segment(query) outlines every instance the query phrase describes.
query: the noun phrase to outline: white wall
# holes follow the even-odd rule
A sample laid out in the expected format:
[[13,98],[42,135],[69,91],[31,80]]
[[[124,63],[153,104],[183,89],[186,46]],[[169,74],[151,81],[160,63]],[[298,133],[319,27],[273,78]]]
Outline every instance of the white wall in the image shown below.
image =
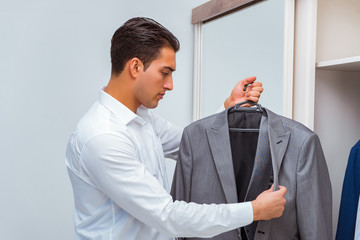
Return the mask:
[[191,122],[192,104],[193,38],[193,27],[191,23],[191,9],[207,1],[205,0],[187,0],[177,1],[161,0],[149,1],[143,0],[135,1],[75,1],[15,0],[0,2],[0,125],[1,129],[0,140],[1,163],[0,172],[0,238],[15,240],[50,239],[55,240],[74,239],[72,215],[73,207],[72,191],[64,163],[64,153],[67,140],[79,119],[96,99],[100,88],[106,84],[110,76],[110,40],[114,31],[129,18],[137,16],[145,16],[153,18],[169,28],[181,41],[181,49],[177,56],[177,70],[174,76],[174,91],[166,96],[156,111],[169,120],[183,127]]

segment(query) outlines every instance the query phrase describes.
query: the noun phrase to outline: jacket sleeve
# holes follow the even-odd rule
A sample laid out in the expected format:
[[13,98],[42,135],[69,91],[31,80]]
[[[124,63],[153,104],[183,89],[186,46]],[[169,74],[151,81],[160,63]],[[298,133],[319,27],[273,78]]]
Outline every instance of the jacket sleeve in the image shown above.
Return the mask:
[[337,229],[336,236],[335,240],[348,239],[354,239],[358,205],[359,200],[360,188],[360,140],[357,147],[356,144],[351,150],[346,169],[343,183],[339,213]]
[[297,191],[296,202],[298,225],[300,233],[300,238],[304,240],[316,239],[318,240],[325,239],[323,240],[332,239],[332,190],[327,166],[322,148],[318,137],[316,134],[312,133],[304,142],[299,155],[297,170]]

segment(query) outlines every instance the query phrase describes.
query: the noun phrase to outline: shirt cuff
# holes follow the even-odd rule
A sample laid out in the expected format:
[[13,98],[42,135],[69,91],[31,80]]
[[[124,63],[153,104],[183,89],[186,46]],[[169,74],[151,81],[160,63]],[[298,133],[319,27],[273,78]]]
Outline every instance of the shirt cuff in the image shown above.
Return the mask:
[[234,222],[237,222],[239,226],[245,226],[251,224],[253,221],[253,210],[251,202],[242,202],[244,203],[230,204],[232,217],[234,220]]

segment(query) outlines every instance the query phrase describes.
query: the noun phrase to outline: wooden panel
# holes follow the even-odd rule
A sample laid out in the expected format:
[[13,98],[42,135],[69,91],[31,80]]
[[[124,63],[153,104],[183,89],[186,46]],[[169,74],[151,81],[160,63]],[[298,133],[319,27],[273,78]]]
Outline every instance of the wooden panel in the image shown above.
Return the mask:
[[259,2],[263,1],[265,0],[212,0],[210,1],[205,3],[197,7],[192,10],[192,24],[195,24],[201,22],[205,22],[220,17],[224,15],[238,10]]

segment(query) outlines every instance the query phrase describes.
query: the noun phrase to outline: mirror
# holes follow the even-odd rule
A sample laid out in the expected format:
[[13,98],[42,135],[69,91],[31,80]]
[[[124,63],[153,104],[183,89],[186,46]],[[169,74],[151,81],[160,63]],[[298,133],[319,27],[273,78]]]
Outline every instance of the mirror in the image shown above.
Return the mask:
[[293,36],[294,6],[287,0],[269,0],[265,1],[256,1],[252,4],[243,5],[237,10],[232,9],[227,13],[221,13],[219,17],[195,23],[195,54],[194,115],[194,120],[210,115],[216,112],[224,101],[229,95],[231,90],[239,80],[252,76],[257,76],[257,80],[263,83],[264,90],[259,103],[276,113],[290,117],[292,113],[292,92]]

